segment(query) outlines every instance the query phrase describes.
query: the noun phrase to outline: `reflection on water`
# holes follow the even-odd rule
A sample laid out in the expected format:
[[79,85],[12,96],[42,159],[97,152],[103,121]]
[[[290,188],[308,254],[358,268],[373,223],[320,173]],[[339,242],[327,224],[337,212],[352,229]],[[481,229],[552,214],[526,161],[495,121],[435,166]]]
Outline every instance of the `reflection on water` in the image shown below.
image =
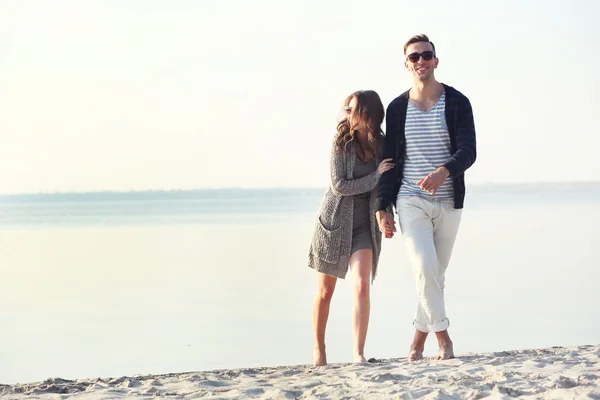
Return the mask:
[[[73,378],[176,372],[205,369],[311,363],[312,345],[311,309],[317,275],[305,265],[314,216],[324,191],[316,190],[310,195],[259,197],[230,199],[209,210],[202,211],[197,199],[94,202],[11,203],[2,198],[0,240],[0,383],[15,383],[56,377]],[[600,233],[600,192],[594,186],[570,191],[526,190],[514,192],[474,191],[468,198],[447,279],[447,308],[458,353],[564,345],[597,344],[600,333],[597,311],[600,297],[594,283],[600,279],[600,259],[595,251]],[[366,350],[369,358],[405,357],[412,335],[411,319],[416,300],[413,279],[400,235],[384,243],[379,274],[372,289],[372,314]],[[339,282],[334,296],[327,335],[330,362],[350,362],[352,353],[350,282]],[[434,353],[435,343],[431,337],[425,354]]]

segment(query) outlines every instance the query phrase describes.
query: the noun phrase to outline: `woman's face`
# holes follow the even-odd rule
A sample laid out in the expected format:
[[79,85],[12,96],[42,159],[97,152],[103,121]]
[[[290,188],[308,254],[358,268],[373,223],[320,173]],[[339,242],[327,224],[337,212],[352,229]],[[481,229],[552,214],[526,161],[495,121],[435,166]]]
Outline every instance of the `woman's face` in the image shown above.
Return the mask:
[[356,97],[353,97],[350,102],[346,108],[347,117],[350,124],[352,127],[353,122],[352,118],[355,113],[356,108],[358,104],[357,99]]

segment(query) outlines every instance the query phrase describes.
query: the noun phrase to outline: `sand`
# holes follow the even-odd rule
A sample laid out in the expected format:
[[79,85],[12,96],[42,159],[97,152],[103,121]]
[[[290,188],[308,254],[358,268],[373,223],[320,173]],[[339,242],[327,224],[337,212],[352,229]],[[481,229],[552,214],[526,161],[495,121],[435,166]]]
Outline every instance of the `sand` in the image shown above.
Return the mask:
[[406,358],[392,359],[371,359],[368,364],[333,364],[323,367],[305,365],[222,370],[125,377],[70,380],[54,378],[41,382],[0,386],[0,398],[15,399],[100,399],[146,398],[167,396],[171,399],[221,398],[226,399],[248,398],[271,399],[416,399],[506,399],[516,397],[523,399],[600,399],[600,345],[507,351],[481,354],[459,354],[455,359],[443,361],[424,360],[409,364]]

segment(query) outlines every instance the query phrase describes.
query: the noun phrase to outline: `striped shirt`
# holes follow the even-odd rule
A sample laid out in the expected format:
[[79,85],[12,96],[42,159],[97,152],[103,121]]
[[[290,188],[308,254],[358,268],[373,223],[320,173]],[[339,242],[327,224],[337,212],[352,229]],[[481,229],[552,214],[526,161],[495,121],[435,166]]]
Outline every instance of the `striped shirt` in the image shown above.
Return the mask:
[[445,115],[445,91],[431,110],[427,111],[420,110],[409,101],[407,111],[405,127],[406,147],[406,155],[401,188],[399,194],[407,196],[416,195],[428,198],[437,198],[441,200],[453,200],[453,184],[451,179],[447,179],[433,196],[420,188],[417,182],[422,179],[448,161],[451,156],[451,145]]

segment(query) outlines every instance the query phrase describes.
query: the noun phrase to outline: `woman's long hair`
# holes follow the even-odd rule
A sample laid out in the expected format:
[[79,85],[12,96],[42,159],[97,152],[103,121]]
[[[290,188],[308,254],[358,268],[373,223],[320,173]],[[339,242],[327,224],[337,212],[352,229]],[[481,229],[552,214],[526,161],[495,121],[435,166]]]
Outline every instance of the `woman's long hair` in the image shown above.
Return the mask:
[[[351,124],[347,114],[338,124],[336,142],[338,151],[342,150],[348,153],[351,142],[355,141],[357,146],[357,153],[365,161],[372,159],[377,155],[380,143],[383,137],[383,132],[381,127],[385,114],[384,107],[379,96],[375,91],[369,90],[355,92],[346,98],[343,106],[348,106],[353,98],[356,98],[357,106],[351,110],[352,122]],[[367,134],[367,142],[365,147],[356,139],[357,131],[359,131]]]

